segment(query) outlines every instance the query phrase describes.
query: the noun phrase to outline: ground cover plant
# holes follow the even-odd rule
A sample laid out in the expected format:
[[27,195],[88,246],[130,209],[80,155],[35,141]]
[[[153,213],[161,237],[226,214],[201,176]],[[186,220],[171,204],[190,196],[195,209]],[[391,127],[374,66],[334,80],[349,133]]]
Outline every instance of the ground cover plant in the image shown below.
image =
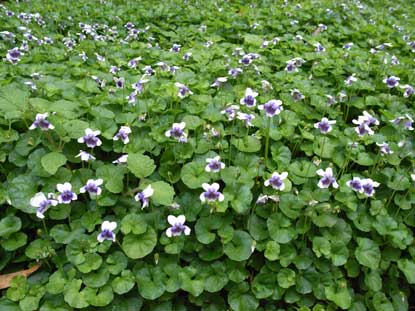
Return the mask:
[[2,2],[0,6],[0,173],[0,257],[1,311],[29,310],[202,310],[206,311],[295,310],[407,310],[414,306],[415,256],[414,130],[415,41],[413,9],[408,1],[298,1],[47,1]]

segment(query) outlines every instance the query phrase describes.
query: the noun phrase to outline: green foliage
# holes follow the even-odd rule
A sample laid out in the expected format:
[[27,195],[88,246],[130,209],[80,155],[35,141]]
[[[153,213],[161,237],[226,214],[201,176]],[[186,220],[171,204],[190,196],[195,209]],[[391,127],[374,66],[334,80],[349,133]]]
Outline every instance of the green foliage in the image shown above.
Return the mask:
[[[31,1],[5,1],[0,8],[0,173],[0,275],[12,273],[40,263],[42,267],[30,276],[15,276],[0,297],[0,311],[143,310],[254,311],[409,310],[415,281],[415,191],[415,154],[412,125],[414,96],[407,84],[414,86],[414,13],[410,1],[348,1],[344,5],[335,1],[241,1],[117,1]],[[272,99],[281,100],[283,110],[272,118],[264,105]],[[68,200],[56,185],[70,182],[75,200]],[[242,104],[248,87],[258,94],[252,107]],[[358,190],[350,186],[351,179],[377,182]],[[324,117],[331,121],[331,130],[321,131],[318,125]],[[98,131],[100,143],[93,147],[94,137],[84,137],[89,130]],[[391,87],[383,81],[389,77],[399,77],[399,86]],[[214,185],[220,193],[207,193],[205,184]],[[191,92],[183,96],[177,83],[184,84]],[[367,133],[359,136],[356,123],[362,123]],[[19,61],[12,58],[12,48],[20,49]],[[321,172],[333,171],[332,179],[322,179]],[[283,181],[273,179],[273,173],[288,175]],[[130,128],[128,143],[119,131]],[[102,179],[97,188],[85,186],[92,181]],[[229,70],[233,68],[242,69],[235,78]],[[286,65],[294,62],[296,69],[290,73]],[[349,85],[344,81],[352,75],[357,79]],[[122,88],[115,83],[118,78],[125,79]],[[173,44],[180,44],[180,51],[172,51]],[[216,167],[206,159],[219,159]],[[227,107],[239,105],[232,114]],[[185,128],[171,128],[183,122]],[[320,43],[326,50],[315,50]]]

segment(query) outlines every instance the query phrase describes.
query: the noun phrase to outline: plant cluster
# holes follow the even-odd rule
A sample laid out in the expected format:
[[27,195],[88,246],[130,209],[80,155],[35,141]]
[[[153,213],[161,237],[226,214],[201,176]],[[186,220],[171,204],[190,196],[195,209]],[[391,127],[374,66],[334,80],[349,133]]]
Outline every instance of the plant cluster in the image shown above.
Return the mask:
[[415,67],[414,12],[406,1],[300,1],[161,1],[30,1],[0,4],[0,162],[0,273],[5,274],[40,263],[41,268],[29,277],[15,276],[0,297],[0,311],[96,310],[201,310],[205,311],[346,310],[404,311],[414,304],[415,264],[414,230],[415,226],[414,105]]

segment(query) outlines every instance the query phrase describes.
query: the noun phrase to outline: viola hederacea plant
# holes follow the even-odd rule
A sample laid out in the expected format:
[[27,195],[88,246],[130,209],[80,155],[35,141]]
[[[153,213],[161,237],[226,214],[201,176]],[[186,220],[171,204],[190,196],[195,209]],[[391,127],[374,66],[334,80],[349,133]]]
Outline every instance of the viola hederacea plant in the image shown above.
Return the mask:
[[415,30],[415,16],[410,1],[397,0],[361,1],[277,1],[140,1],[139,7],[132,1],[3,1],[0,5],[0,140],[0,283],[1,287],[0,310],[226,310],[233,311],[312,310],[409,310],[413,306],[415,214],[413,118]]

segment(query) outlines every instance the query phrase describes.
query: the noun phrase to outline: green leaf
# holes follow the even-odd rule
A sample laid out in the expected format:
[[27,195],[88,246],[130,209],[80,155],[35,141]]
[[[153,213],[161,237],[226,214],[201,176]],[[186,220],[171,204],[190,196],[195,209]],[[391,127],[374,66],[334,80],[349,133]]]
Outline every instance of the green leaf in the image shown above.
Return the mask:
[[415,284],[415,264],[414,260],[404,259],[399,259],[397,263],[398,264],[398,268],[403,272],[409,284]]
[[34,213],[37,209],[29,205],[30,200],[36,192],[37,188],[37,184],[35,179],[31,176],[27,175],[19,175],[10,182],[8,186],[8,194],[10,198],[12,206],[26,213]]
[[80,292],[81,284],[82,286],[82,281],[79,279],[73,279],[65,285],[63,293],[64,293],[64,299],[71,307],[80,309],[85,308],[89,306],[89,304],[86,299],[84,292]]
[[18,301],[24,298],[28,289],[27,278],[21,275],[17,276],[13,277],[9,285],[10,285],[8,289],[7,290],[7,298],[13,301]]
[[110,165],[104,165],[99,167],[96,171],[96,174],[98,178],[100,178],[104,180],[104,187],[109,191],[113,193],[118,193],[122,192],[123,188],[124,168],[120,166]]
[[135,283],[135,278],[131,271],[129,270],[123,270],[121,276],[116,277],[111,284],[114,292],[120,295],[124,294],[128,292],[134,287]]
[[186,164],[182,167],[181,174],[181,179],[185,185],[191,189],[196,189],[201,187],[203,183],[207,183],[210,181],[210,177],[208,173],[205,170],[206,163],[200,162],[190,162]]
[[98,289],[94,288],[86,287],[82,292],[87,302],[91,305],[97,307],[102,307],[107,305],[110,304],[114,297],[114,296],[111,285],[108,284]]
[[277,242],[273,241],[269,241],[268,243],[267,241],[266,248],[264,254],[264,255],[268,260],[273,261],[279,259],[280,250],[280,246]]
[[128,264],[128,258],[120,251],[115,251],[115,252],[109,255],[106,260],[108,270],[111,274],[116,275],[120,274],[123,270],[125,270]]
[[128,168],[136,177],[141,178],[147,177],[153,173],[156,167],[154,163],[154,160],[147,156],[142,154],[136,153],[131,153],[133,154],[128,154],[128,158],[127,163]]
[[373,294],[373,305],[376,311],[393,311],[395,310],[392,304],[388,299],[384,293],[380,292]]
[[151,184],[151,185],[154,190],[154,194],[151,198],[152,202],[159,205],[169,206],[172,204],[175,193],[174,188],[169,184],[163,181],[158,181]]
[[131,234],[125,236],[123,240],[122,247],[124,251],[127,256],[133,259],[138,259],[144,257],[152,252],[157,243],[157,235],[153,228],[147,226],[147,231],[144,233],[139,235]]
[[21,232],[15,232],[5,239],[0,242],[1,246],[7,251],[13,251],[25,245],[27,241],[27,236],[25,233]]
[[52,152],[45,155],[41,158],[41,162],[42,166],[45,170],[46,171],[52,175],[56,173],[59,167],[64,166],[67,160],[64,154],[56,152]]
[[342,309],[346,310],[346,309],[350,308],[352,302],[352,298],[344,281],[343,284],[337,286],[335,285],[331,285],[325,288],[325,294],[328,300],[333,301],[336,305]]
[[373,241],[369,239],[365,238],[357,238],[358,247],[356,248],[355,253],[356,258],[360,264],[361,264],[372,269],[378,269],[381,257],[379,246]]
[[287,268],[284,268],[280,270],[277,275],[278,284],[283,288],[288,288],[294,285],[295,285],[296,279],[296,275],[295,271],[292,270]]
[[259,151],[261,148],[261,142],[257,137],[251,136],[245,136],[242,138],[233,138],[231,141],[232,145],[233,145],[239,150],[243,152],[247,152],[250,153]]
[[246,260],[251,256],[252,252],[253,241],[251,237],[247,232],[239,230],[235,230],[232,240],[224,245],[224,253],[231,259],[235,261],[241,261]]
[[29,94],[27,90],[23,90],[18,87],[16,83],[12,83],[7,85],[0,88],[0,111],[3,116],[8,120],[18,119],[22,119],[24,113],[28,107],[28,100]]
[[11,234],[20,230],[22,226],[21,219],[15,216],[7,216],[0,220],[0,237],[4,237],[6,238]]
[[259,303],[257,299],[254,296],[247,292],[243,293],[242,293],[238,291],[234,290],[229,292],[228,297],[228,302],[230,306],[233,311],[244,311],[257,310]]
[[291,225],[291,221],[286,217],[280,213],[277,213],[270,216],[267,221],[267,225],[271,239],[272,239],[280,244],[285,244],[292,240],[297,234],[294,227]]
[[142,215],[134,214],[129,214],[124,217],[121,222],[121,232],[125,235],[129,234],[131,232],[134,234],[138,235],[143,233],[147,231],[147,225],[146,221]]
[[50,242],[50,241],[39,239],[32,241],[28,246],[25,251],[26,256],[32,259],[43,259],[49,257],[54,251]]

